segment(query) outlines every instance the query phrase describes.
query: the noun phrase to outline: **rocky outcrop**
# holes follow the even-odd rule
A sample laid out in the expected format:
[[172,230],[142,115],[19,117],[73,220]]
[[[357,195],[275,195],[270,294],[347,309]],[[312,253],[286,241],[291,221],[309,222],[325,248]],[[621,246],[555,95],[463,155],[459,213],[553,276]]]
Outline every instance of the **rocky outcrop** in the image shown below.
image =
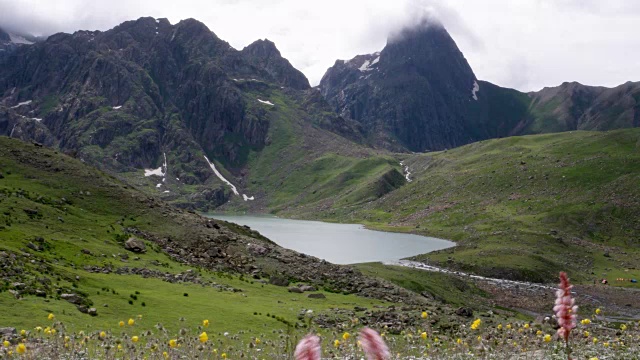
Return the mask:
[[279,83],[285,86],[300,90],[305,90],[310,88],[309,82],[302,72],[294,68],[287,59],[283,58],[273,42],[266,40],[258,40],[243,49],[242,54],[247,61],[258,69],[262,69]]

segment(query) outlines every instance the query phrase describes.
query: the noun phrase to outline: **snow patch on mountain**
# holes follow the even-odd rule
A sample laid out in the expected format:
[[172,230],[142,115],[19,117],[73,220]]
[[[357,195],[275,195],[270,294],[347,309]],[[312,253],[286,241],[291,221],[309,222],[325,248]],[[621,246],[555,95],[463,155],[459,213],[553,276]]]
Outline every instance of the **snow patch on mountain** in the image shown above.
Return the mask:
[[267,105],[274,106],[274,104],[267,100],[267,101],[259,99],[257,99],[259,102]]
[[17,103],[19,104],[10,108],[14,109],[12,108],[17,108],[22,106],[31,104],[32,102],[32,100],[28,100],[23,102]]
[[474,83],[472,91],[472,96],[477,102],[478,98],[476,94],[480,89],[479,84],[475,80]]
[[235,195],[239,195],[239,193],[234,185],[225,178],[223,176],[217,169],[213,163],[208,159],[206,155],[204,157],[207,162],[214,173],[220,180],[228,185],[232,190]]

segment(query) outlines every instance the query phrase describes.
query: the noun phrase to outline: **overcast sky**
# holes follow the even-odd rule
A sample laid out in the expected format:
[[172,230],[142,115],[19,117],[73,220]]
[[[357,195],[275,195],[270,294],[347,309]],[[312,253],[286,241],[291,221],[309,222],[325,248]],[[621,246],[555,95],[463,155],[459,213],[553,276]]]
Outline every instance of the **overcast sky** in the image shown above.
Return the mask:
[[556,86],[565,81],[576,81],[589,85],[613,86],[629,81],[640,81],[640,1],[632,0],[346,0],[209,0],[205,1],[185,0],[0,0],[0,26],[45,35],[61,31],[70,32],[77,30],[106,30],[124,21],[144,16],[165,17],[173,23],[192,17],[204,22],[213,32],[239,50],[257,39],[267,38],[275,42],[282,54],[308,77],[312,85],[316,85],[328,67],[332,66],[336,59],[348,59],[358,54],[375,52],[383,48],[388,34],[407,24],[411,24],[427,14],[438,18],[450,32],[479,79],[525,91],[538,90],[545,86]]

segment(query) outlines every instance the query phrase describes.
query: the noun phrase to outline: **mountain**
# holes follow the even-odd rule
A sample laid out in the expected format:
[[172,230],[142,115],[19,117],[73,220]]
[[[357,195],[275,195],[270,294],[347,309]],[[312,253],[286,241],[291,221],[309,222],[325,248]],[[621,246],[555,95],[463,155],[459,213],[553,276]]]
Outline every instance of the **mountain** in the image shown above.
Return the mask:
[[613,88],[587,86],[574,82],[566,82],[557,87],[546,88],[529,94],[531,100],[530,111],[532,120],[528,122],[520,132],[527,133],[544,133],[577,130],[595,130],[602,131],[623,128],[640,127],[640,82],[628,82]]
[[[41,43],[19,47],[0,62],[0,134],[52,146],[122,178],[181,206],[195,206],[204,209],[216,207],[232,199],[249,200],[254,195],[241,193],[246,186],[247,164],[251,157],[268,146],[278,147],[273,128],[283,116],[287,126],[318,128],[328,144],[330,138],[356,146],[345,138],[357,141],[363,137],[355,123],[340,118],[326,109],[325,100],[309,87],[308,80],[283,57],[271,41],[260,40],[239,51],[220,39],[203,24],[191,18],[172,25],[165,19],[141,18],[126,22],[108,31],[79,31],[72,34],[56,33]],[[309,131],[299,130],[295,136],[308,136]],[[306,108],[320,110],[307,113]]]
[[383,50],[378,53],[357,56],[349,61],[338,60],[324,75],[319,86],[321,93],[340,115],[360,122],[375,144],[381,147],[396,150],[406,149],[418,151],[459,146],[477,139],[465,130],[476,122],[473,110],[478,108],[477,80],[471,68],[453,40],[442,26],[425,23],[419,26],[405,29],[395,36],[391,37]]
[[485,81],[479,81],[453,39],[440,24],[423,23],[406,29],[391,37],[382,51],[367,55],[359,55],[348,61],[338,60],[324,75],[319,86],[321,93],[337,113],[346,119],[352,119],[361,123],[366,134],[375,146],[396,151],[425,151],[446,149],[485,139],[527,134],[577,130],[605,130],[639,126],[640,87],[639,83],[628,83],[612,89],[585,86],[575,83],[566,83],[556,88],[546,88],[538,92],[526,93],[500,87]]

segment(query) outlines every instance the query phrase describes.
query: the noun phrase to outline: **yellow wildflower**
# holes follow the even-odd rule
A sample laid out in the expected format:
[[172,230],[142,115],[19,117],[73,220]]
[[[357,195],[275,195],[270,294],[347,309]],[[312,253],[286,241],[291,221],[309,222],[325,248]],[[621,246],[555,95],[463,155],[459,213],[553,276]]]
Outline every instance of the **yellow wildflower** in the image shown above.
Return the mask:
[[50,333],[53,335],[55,335],[57,331],[56,332],[56,328],[55,330],[54,328],[50,330]]
[[137,316],[139,318],[137,319],[142,319],[143,316],[141,314]]
[[621,330],[623,331],[627,330],[627,325],[623,324],[621,324],[620,327]]
[[135,320],[132,318],[131,317],[128,321],[128,325],[131,326],[133,326],[135,324]]
[[524,324],[524,328],[527,329],[531,328],[530,327],[529,323],[525,323],[527,324]]
[[590,358],[588,359],[590,360],[600,360],[596,357],[592,357]]
[[511,329],[512,327],[512,325],[511,324],[507,324],[506,328],[507,326],[507,329]]
[[603,345],[605,347],[609,347],[609,342],[604,342]]
[[583,319],[581,321],[582,326],[583,325],[589,325],[591,322],[591,320],[587,318]]
[[37,332],[41,332],[42,331],[42,327],[39,326],[35,328],[36,333]]
[[543,340],[546,342],[550,342],[552,338],[551,335],[547,334],[545,336],[544,334]]
[[118,344],[117,348],[118,350],[122,350],[123,348],[122,344]]
[[4,347],[8,347],[7,348],[11,345],[9,341],[5,340],[3,343]]
[[137,336],[132,336],[131,340],[133,341],[131,342],[137,343],[139,341],[139,337]]
[[461,344],[462,342],[461,338],[458,338],[456,341],[457,344]]
[[105,331],[102,331],[99,333],[99,337],[102,339],[106,338],[106,333]]
[[125,323],[124,321],[120,321],[119,324],[120,327],[124,327]]
[[598,315],[602,314],[601,313],[601,309],[599,308],[598,308],[595,310],[595,314]]
[[162,354],[164,359],[168,359],[169,357],[168,353],[165,351],[164,350],[163,354]]
[[497,327],[498,330],[502,330],[503,327],[502,324],[499,324]]
[[344,332],[342,336],[343,340],[347,341],[350,337],[350,334],[348,332]]
[[426,332],[422,332],[420,336],[423,340],[426,340],[427,338],[427,334]]
[[170,349],[171,348],[175,348],[177,345],[177,340],[175,339],[171,339],[169,342]]
[[335,341],[334,339],[334,347],[337,348],[340,346],[340,341],[336,339]]
[[204,319],[202,323],[203,327],[208,327],[210,323],[208,319]]
[[202,343],[206,343],[208,340],[208,336],[206,332],[202,332],[199,336],[199,338],[198,336],[200,342]]
[[588,331],[584,331],[584,333],[583,333],[585,337],[589,337],[590,333]]
[[537,330],[536,335],[538,336],[542,335],[542,331],[541,330]]
[[226,353],[222,353],[221,356],[224,360],[225,359],[227,358],[227,354]]
[[592,341],[593,341],[593,342],[595,345],[598,341],[598,339],[594,337]]
[[23,329],[24,330],[21,330],[20,334],[22,335],[20,336],[25,336],[27,332],[25,332],[27,331]]
[[476,330],[480,327],[481,323],[481,320],[479,319],[477,319],[472,323],[471,328],[472,330]]
[[421,314],[421,317],[424,319],[426,319],[428,316],[427,312],[425,311],[424,310]]
[[255,344],[260,344],[261,342],[262,341],[258,338],[255,339]]
[[25,345],[23,343],[19,343],[16,348],[16,352],[19,354],[24,354],[26,351],[27,350]]
[[55,315],[52,313],[51,312],[48,316],[48,320],[53,320],[55,319]]

